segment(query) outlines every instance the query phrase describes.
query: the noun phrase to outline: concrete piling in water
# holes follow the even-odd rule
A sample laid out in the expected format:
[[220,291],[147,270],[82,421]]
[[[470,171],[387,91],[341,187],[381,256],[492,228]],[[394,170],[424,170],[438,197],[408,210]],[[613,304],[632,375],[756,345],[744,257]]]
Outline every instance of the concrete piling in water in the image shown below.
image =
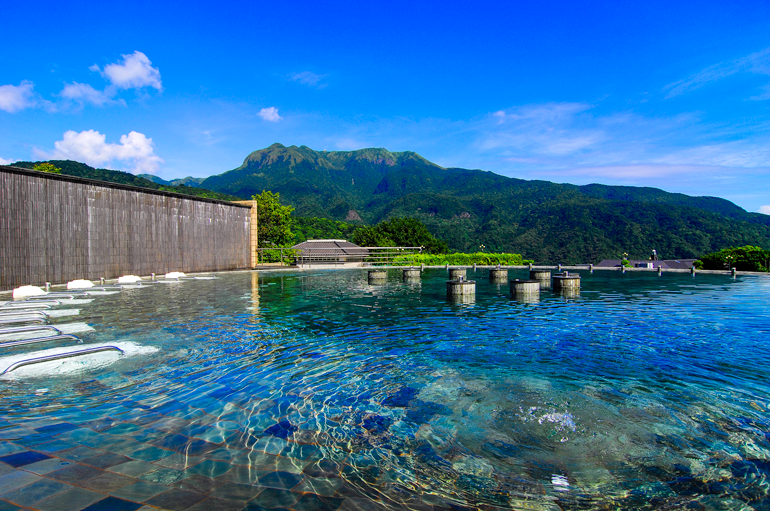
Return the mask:
[[154,281],[156,280],[156,275],[155,273],[151,273],[151,280]]
[[368,280],[369,284],[382,284],[386,282],[387,276],[387,271],[383,270],[368,270]]
[[540,285],[540,289],[551,289],[551,270],[542,270],[530,269],[529,276],[530,280],[535,280],[539,281]]
[[539,296],[540,292],[540,285],[541,281],[534,279],[524,280],[517,279],[509,281],[511,297],[516,298]]
[[489,280],[493,282],[497,282],[504,281],[508,279],[508,269],[494,268],[496,269],[490,269],[489,274]]
[[104,277],[100,277],[100,284],[103,285],[104,285],[105,281],[105,278]]
[[533,269],[533,263],[529,263],[529,270],[532,271]]
[[450,269],[449,270],[449,276],[450,280],[457,280],[461,277],[465,280],[467,272],[465,268],[452,268]]
[[51,283],[49,282],[45,282],[45,291],[48,292],[50,291]]
[[477,264],[475,263],[474,262],[473,267],[474,272],[475,272],[477,268]]
[[593,263],[590,263],[589,266],[590,273],[593,273]]
[[449,265],[447,262],[446,267],[447,271],[449,269]]
[[571,274],[565,271],[564,273],[555,275],[553,277],[553,285],[554,291],[560,292],[566,295],[579,295],[580,290],[581,278],[579,274]]
[[420,279],[421,273],[420,269],[414,268],[410,268],[406,269],[403,269],[403,280],[413,280]]
[[662,272],[663,270],[661,266],[659,266],[658,269],[658,275],[661,276],[662,276]]
[[422,271],[424,268],[424,263],[421,263],[420,268]]
[[626,268],[623,264],[622,269],[622,273],[625,273],[626,272]]
[[734,267],[732,268],[731,269],[731,276],[736,277],[737,273],[737,271],[735,267]]
[[562,265],[560,264],[558,264],[558,271],[561,272],[562,270]]
[[465,280],[464,276],[457,279],[447,281],[447,297],[455,301],[468,302],[475,298],[475,286],[476,282],[471,280]]
[[690,269],[690,274],[694,276],[696,271],[695,265],[694,267],[693,265]]

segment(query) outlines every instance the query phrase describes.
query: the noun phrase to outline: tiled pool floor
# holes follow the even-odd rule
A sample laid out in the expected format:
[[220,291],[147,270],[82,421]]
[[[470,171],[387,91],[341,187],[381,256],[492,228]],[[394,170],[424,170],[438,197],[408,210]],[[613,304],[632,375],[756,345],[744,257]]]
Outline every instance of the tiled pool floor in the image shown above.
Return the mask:
[[[299,511],[403,509],[436,510],[465,508],[454,504],[443,505],[416,498],[414,494],[402,496],[394,487],[392,495],[388,494],[389,484],[377,480],[375,471],[365,480],[366,472],[345,463],[345,453],[341,451],[334,462],[315,444],[319,434],[308,430],[292,431],[278,427],[268,428],[259,438],[236,432],[219,442],[204,440],[195,436],[212,432],[206,425],[221,419],[169,399],[155,408],[170,410],[168,414],[159,413],[141,405],[133,415],[128,402],[116,415],[121,419],[107,418],[79,425],[55,420],[0,423],[0,510],[32,509],[44,511],[127,511],[157,509],[203,511],[228,511],[274,509],[290,509]],[[482,505],[467,508],[493,510],[498,508]],[[362,477],[360,486],[350,483]]]

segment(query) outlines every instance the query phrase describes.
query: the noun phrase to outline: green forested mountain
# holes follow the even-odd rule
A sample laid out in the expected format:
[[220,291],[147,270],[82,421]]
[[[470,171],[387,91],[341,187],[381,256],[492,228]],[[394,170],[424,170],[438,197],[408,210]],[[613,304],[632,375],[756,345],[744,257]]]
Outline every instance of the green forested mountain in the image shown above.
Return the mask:
[[242,197],[268,190],[280,193],[282,201],[296,207],[295,215],[371,224],[388,218],[409,216],[419,219],[438,237],[448,242],[450,249],[475,253],[481,244],[489,251],[519,253],[538,262],[594,262],[604,258],[619,258],[625,251],[632,257],[646,257],[654,247],[664,258],[692,258],[730,246],[755,245],[770,248],[770,216],[747,212],[729,201],[712,197],[695,197],[649,188],[596,185],[580,186],[510,178],[484,171],[441,167],[412,152],[390,152],[384,149],[366,149],[355,151],[318,152],[309,148],[276,144],[249,155],[240,167],[202,181],[201,187]]
[[172,186],[178,186],[199,187],[200,183],[206,178],[197,178],[189,176],[188,177],[169,180],[165,180],[157,176],[150,174],[138,174],[137,176],[148,180],[158,184]]
[[[180,185],[180,186],[168,185],[166,181],[154,182],[148,179],[126,172],[104,169],[97,169],[82,163],[68,160],[52,160],[48,162],[61,169],[62,174],[141,187],[154,189],[219,200],[240,200],[239,197],[196,187]],[[31,162],[22,161],[11,164],[17,167],[31,169],[37,164],[43,162]]]

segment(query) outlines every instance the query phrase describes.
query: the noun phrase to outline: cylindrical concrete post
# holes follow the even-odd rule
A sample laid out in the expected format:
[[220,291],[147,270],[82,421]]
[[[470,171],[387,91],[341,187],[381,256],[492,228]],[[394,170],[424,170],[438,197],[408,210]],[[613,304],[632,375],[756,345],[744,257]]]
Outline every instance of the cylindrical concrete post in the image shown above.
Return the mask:
[[693,276],[694,275],[696,270],[695,266],[693,266],[690,268],[690,272]]
[[421,263],[420,268],[422,271],[424,268],[424,263]]
[[387,271],[381,270],[368,270],[368,282],[371,284],[381,284],[385,282],[387,278]]
[[154,280],[152,281],[156,280],[156,276],[155,273],[151,273],[151,280]]
[[449,297],[461,295],[475,295],[475,281],[464,280],[453,280],[447,281],[447,296]]
[[659,266],[658,269],[658,275],[661,276],[662,274],[662,270],[663,270],[661,266]]
[[734,267],[732,268],[731,269],[731,274],[734,278],[736,276],[737,272],[736,268]]
[[105,278],[104,277],[100,277],[100,284],[103,285],[104,285],[105,281]]
[[540,284],[540,289],[551,289],[551,270],[540,270],[534,269],[530,271],[530,280],[538,280]]
[[625,273],[626,271],[626,267],[624,264],[622,267],[622,273]]
[[489,277],[490,281],[503,281],[508,279],[508,269],[502,269],[496,268],[498,269],[490,269],[489,273]]
[[447,262],[446,264],[446,268],[448,271],[449,267],[449,265]]
[[592,273],[593,269],[593,263],[590,263],[589,265],[589,269]]
[[553,285],[554,291],[579,291],[580,288],[581,278],[579,274],[570,274],[566,272],[563,274],[553,276]]
[[529,270],[532,271],[533,269],[533,263],[529,263]]
[[473,265],[473,269],[475,272],[477,268],[477,264],[475,262]]
[[540,291],[540,281],[535,279],[524,280],[517,279],[509,281],[511,297],[518,297],[526,295],[539,295]]
[[562,269],[562,266],[559,262],[558,267],[558,271],[560,271],[561,273]]
[[452,268],[450,269],[449,270],[449,276],[450,280],[456,280],[460,278],[458,277],[462,277],[465,278],[467,273],[465,268]]
[[45,288],[46,292],[50,291],[51,283],[49,282],[45,282]]
[[419,279],[420,277],[420,270],[416,268],[409,268],[403,270],[403,278],[404,280],[415,279]]

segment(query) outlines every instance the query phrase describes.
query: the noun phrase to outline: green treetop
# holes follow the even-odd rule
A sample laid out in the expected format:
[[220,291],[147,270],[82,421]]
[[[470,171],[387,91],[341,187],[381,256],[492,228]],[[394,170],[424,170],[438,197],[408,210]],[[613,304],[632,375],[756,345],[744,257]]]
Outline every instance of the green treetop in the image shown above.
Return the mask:
[[280,204],[280,198],[278,193],[274,193],[270,191],[263,190],[261,194],[255,195],[251,198],[257,203],[258,221],[258,246],[261,248],[284,247],[291,245],[294,236],[291,230],[291,214],[295,209],[291,206],[284,206]]
[[358,245],[371,247],[382,246],[409,246],[413,247],[422,246],[426,252],[437,254],[448,253],[447,243],[433,236],[422,222],[414,218],[395,218],[381,222],[374,226],[356,229],[351,240]]
[[61,169],[48,162],[40,163],[33,166],[33,170],[51,173],[57,174],[61,174]]

